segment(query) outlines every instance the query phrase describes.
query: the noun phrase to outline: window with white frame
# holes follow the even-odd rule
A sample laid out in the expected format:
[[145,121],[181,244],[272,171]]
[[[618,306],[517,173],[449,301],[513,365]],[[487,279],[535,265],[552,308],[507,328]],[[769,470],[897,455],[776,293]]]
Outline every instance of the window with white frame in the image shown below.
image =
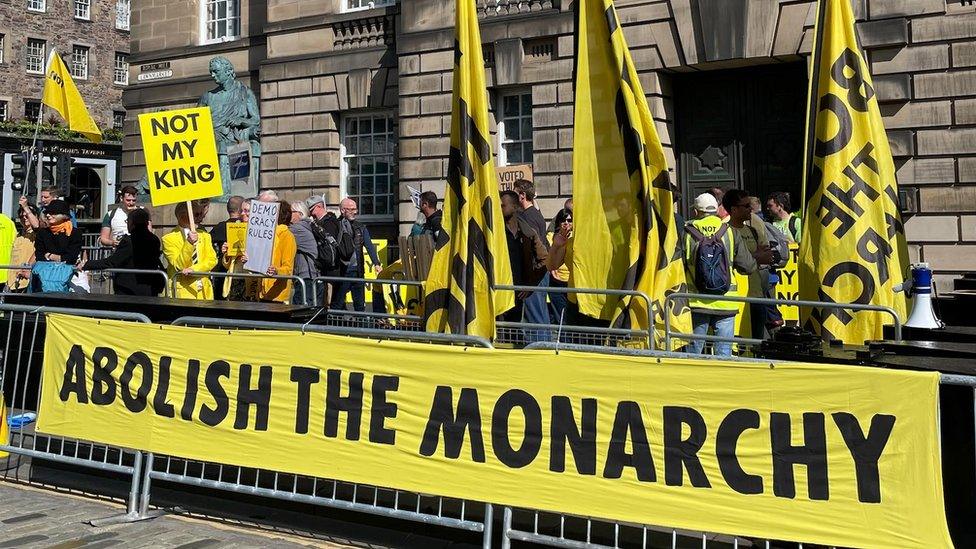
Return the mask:
[[40,117],[41,109],[41,102],[36,100],[25,100],[24,115],[27,120],[31,122],[38,122]]
[[46,42],[43,40],[29,38],[27,41],[27,48],[25,64],[27,73],[43,74],[45,68],[46,54]]
[[345,11],[354,11],[386,6],[395,4],[395,0],[344,0]]
[[500,104],[498,110],[499,165],[507,165],[531,163],[533,155],[532,96],[530,91],[523,91],[503,93],[500,98]]
[[209,43],[230,41],[239,37],[240,31],[240,0],[201,0],[201,21],[202,25],[201,34],[204,43]]
[[5,34],[0,33],[0,65],[5,61],[5,49],[6,41],[5,43],[6,38]]
[[130,31],[130,23],[131,5],[130,0],[116,0],[116,29]]
[[114,83],[120,85],[127,85],[128,83],[129,66],[127,54],[117,52],[115,53],[114,76]]
[[123,130],[125,118],[126,114],[125,111],[113,111],[113,128],[120,131]]
[[46,0],[27,0],[27,9],[30,11],[35,11],[42,12],[46,11]]
[[89,59],[89,52],[90,48],[83,46],[74,45],[72,49],[71,66],[71,75],[76,78],[83,79],[88,79]]
[[4,100],[0,100],[0,121],[4,121],[8,120],[9,116],[9,103]]
[[394,191],[396,186],[395,175],[395,131],[393,118],[389,113],[350,115],[343,117],[342,134],[342,169],[344,176],[344,195],[357,201],[360,216],[392,216],[395,209]]
[[89,20],[91,15],[91,0],[74,0],[74,17],[80,19]]

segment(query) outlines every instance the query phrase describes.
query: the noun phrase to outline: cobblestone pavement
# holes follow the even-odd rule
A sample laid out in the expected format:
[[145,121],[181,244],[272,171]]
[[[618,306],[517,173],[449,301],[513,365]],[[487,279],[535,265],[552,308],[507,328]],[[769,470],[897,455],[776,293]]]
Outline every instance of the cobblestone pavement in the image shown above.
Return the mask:
[[275,533],[253,530],[170,515],[142,522],[95,528],[85,522],[122,513],[125,509],[118,504],[7,483],[0,482],[0,548],[97,549],[108,547],[127,548],[149,547],[182,549],[239,548],[284,548],[317,547],[340,548],[348,546]]

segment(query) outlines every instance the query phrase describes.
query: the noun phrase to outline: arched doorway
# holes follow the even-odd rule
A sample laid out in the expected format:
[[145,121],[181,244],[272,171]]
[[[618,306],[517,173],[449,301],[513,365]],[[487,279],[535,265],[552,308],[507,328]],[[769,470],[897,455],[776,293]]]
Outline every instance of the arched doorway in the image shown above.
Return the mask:
[[80,219],[97,219],[102,208],[102,179],[97,170],[86,166],[77,166],[72,168],[70,182],[70,191],[67,198],[68,203],[76,207],[76,216]]

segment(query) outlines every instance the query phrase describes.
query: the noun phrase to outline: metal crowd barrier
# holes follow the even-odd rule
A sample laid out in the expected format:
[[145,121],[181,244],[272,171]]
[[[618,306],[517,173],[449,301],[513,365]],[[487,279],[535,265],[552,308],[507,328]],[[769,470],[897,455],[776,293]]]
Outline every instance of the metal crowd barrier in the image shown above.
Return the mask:
[[[369,328],[381,326],[387,329],[393,329],[403,331],[424,331],[423,320],[419,315],[403,314],[397,314],[386,310],[385,293],[385,287],[393,287],[394,291],[399,292],[399,286],[404,286],[420,288],[420,293],[423,297],[424,282],[420,281],[326,276],[320,276],[312,279],[312,291],[313,303],[317,306],[325,308],[326,320],[328,324],[341,326]],[[331,309],[331,303],[319,303],[319,291],[321,287],[323,296],[327,296],[325,285],[330,284],[334,286],[342,283],[353,284],[363,284],[368,287],[365,291],[373,291],[373,311],[350,311],[346,309]],[[375,301],[378,297],[382,300],[381,305],[377,308]],[[373,286],[380,286],[380,292],[374,291]],[[379,307],[384,312],[378,312]]]
[[[22,425],[11,430],[10,441],[0,449],[13,454],[0,472],[0,479],[36,484],[21,458],[52,461],[131,477],[127,501],[128,514],[99,522],[105,524],[149,518],[153,481],[187,485],[364,513],[480,533],[485,549],[492,547],[494,508],[491,504],[321,478],[151,454],[142,449],[125,449],[97,443],[35,433],[31,427]],[[501,522],[501,547],[508,549],[513,540],[566,548],[672,547],[687,546],[689,538],[707,548],[708,544],[737,547],[747,545],[771,547],[771,542],[727,533],[693,532],[660,525],[637,524],[530,509],[505,507]],[[7,321],[6,341],[0,361],[0,385],[4,390],[10,416],[39,408],[37,386],[43,345],[38,333],[42,316],[48,313],[66,313],[80,316],[149,322],[147,317],[137,314],[0,304],[0,323]],[[483,338],[295,324],[186,317],[175,321],[174,325],[201,326],[228,329],[282,329],[361,337],[472,345],[490,348],[492,344]],[[576,345],[555,341],[532,343],[528,349],[585,351],[600,354],[665,358],[687,357],[682,353]],[[941,385],[969,386],[976,394],[976,376],[942,374]],[[740,362],[757,362],[750,359],[733,358]]]
[[[193,460],[149,453],[146,458],[140,495],[139,516],[147,516],[149,512],[152,480],[208,488],[242,494],[358,512],[481,533],[484,547],[489,549],[492,535],[493,509],[491,505],[441,496],[421,494],[400,490],[274,471]],[[487,338],[444,334],[405,332],[304,324],[216,319],[203,317],[183,317],[173,321],[172,325],[247,330],[269,329],[321,333],[365,338],[448,344],[493,348]]]
[[[665,310],[669,310],[675,300],[707,300],[721,302],[772,305],[781,305],[828,309],[840,309],[844,310],[878,312],[886,314],[893,318],[894,339],[899,342],[902,338],[902,323],[896,311],[889,307],[874,305],[780,299],[732,296],[717,296],[705,294],[681,293],[674,293],[666,296],[664,306]],[[665,327],[665,350],[671,350],[671,338],[685,341],[698,340],[709,342],[729,342],[738,344],[753,345],[761,343],[761,339],[734,336],[729,338],[710,335],[698,335],[672,331],[670,315],[665,315],[664,321]]]
[[562,324],[558,325],[546,325],[521,322],[498,322],[500,340],[509,343],[519,343],[523,338],[529,342],[538,341],[552,341],[564,334],[571,341],[577,343],[587,343],[620,344],[627,341],[636,339],[647,344],[649,348],[653,348],[654,344],[653,324],[654,310],[653,302],[646,293],[633,290],[603,289],[560,287],[544,287],[517,285],[496,285],[494,289],[518,292],[538,292],[562,294],[578,294],[616,296],[631,296],[644,301],[648,311],[647,330],[587,327]]
[[300,277],[293,275],[271,275],[255,273],[212,272],[209,271],[201,272],[194,271],[187,274],[177,273],[173,278],[171,282],[171,290],[173,296],[177,295],[177,284],[181,277],[199,277],[222,278],[264,279],[283,280],[289,280],[301,287],[306,300],[306,303],[299,304],[307,304],[307,291],[305,280]]
[[[0,450],[11,455],[0,460],[0,479],[28,484],[45,486],[49,483],[34,477],[34,461],[48,461],[123,475],[130,478],[128,495],[126,499],[128,513],[114,522],[133,519],[138,509],[139,481],[143,465],[141,452],[95,442],[35,433],[34,422],[23,422],[10,430],[8,441],[0,441]],[[149,323],[149,319],[143,314],[6,304],[0,304],[0,338],[6,323],[6,334],[0,364],[0,389],[3,393],[8,415],[0,420],[9,423],[10,418],[30,413],[37,414],[39,409],[41,371],[44,345],[40,336],[42,317],[49,313],[61,313],[87,317]]]
[[161,270],[138,269],[114,268],[110,269],[83,271],[88,273],[92,287],[92,292],[95,293],[94,282],[92,279],[98,277],[102,274],[110,276],[105,277],[105,281],[111,282],[105,293],[114,293],[114,274],[142,274],[160,276],[163,280],[164,284],[163,297],[172,297],[172,288],[170,279],[167,273]]

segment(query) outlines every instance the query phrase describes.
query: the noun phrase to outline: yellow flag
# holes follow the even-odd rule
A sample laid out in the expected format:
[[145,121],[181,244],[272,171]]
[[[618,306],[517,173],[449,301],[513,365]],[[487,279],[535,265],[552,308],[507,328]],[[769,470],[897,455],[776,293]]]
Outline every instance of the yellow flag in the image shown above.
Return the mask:
[[[800,298],[806,300],[880,305],[892,308],[904,319],[906,306],[904,295],[892,289],[903,282],[907,252],[897,201],[898,196],[894,165],[868,66],[857,38],[851,6],[849,0],[819,0],[807,123],[806,166],[804,177],[805,216],[800,254]],[[808,312],[807,325],[826,339],[837,339],[854,344],[883,337],[883,325],[893,320],[883,313],[846,311],[841,309],[815,309]]]
[[67,123],[69,128],[82,134],[94,142],[101,142],[102,138],[101,132],[91,117],[67,67],[60,56],[52,49],[48,60],[43,93],[42,102],[58,112]]
[[[669,175],[663,149],[619,21],[612,0],[579,0],[573,166],[575,230],[571,275],[573,287],[640,290],[654,301],[656,327],[661,330],[665,314],[671,315],[676,329],[690,331],[690,313],[686,303],[676,303],[670,311],[663,311],[666,294],[687,291],[685,272],[681,256]],[[646,305],[642,299],[623,298],[581,294],[576,297],[582,314],[610,321],[612,326],[648,327]]]
[[425,318],[427,331],[494,337],[496,316],[514,306],[513,292],[492,290],[495,285],[512,285],[512,277],[495,169],[490,142],[484,63],[475,0],[456,0],[456,31],[450,155],[444,206],[443,226],[426,283]]

